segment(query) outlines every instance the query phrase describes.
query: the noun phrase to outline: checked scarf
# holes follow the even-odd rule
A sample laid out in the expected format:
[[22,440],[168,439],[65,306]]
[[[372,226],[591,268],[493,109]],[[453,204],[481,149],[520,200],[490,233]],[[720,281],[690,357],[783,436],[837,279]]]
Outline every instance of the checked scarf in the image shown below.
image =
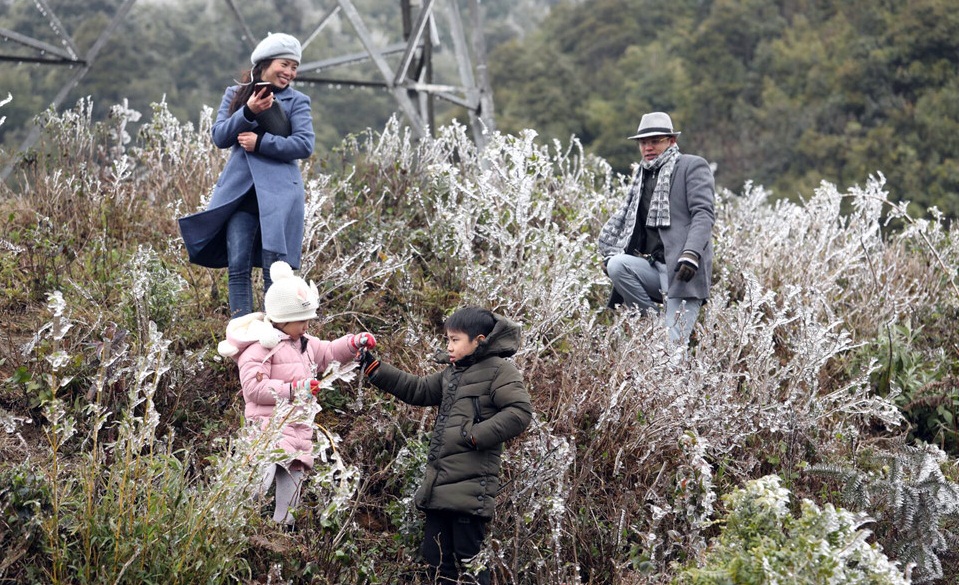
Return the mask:
[[669,204],[669,193],[672,174],[680,154],[678,146],[674,144],[667,149],[658,157],[651,161],[644,161],[640,164],[644,170],[649,171],[659,168],[659,177],[653,193],[647,218],[646,226],[653,228],[670,227]]

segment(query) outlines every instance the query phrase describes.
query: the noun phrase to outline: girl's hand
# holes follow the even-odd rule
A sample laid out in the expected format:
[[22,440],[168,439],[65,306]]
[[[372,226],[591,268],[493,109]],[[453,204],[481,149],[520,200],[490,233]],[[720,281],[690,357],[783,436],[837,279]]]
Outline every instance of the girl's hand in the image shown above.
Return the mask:
[[349,343],[351,348],[354,352],[362,348],[371,349],[376,346],[376,341],[373,335],[367,332],[363,332],[354,335],[350,338]]
[[295,381],[290,384],[291,388],[291,403],[293,398],[293,394],[297,391],[298,388],[308,388],[313,396],[317,396],[317,395],[321,388],[321,385],[319,381],[315,379],[310,379],[306,380],[301,380]]

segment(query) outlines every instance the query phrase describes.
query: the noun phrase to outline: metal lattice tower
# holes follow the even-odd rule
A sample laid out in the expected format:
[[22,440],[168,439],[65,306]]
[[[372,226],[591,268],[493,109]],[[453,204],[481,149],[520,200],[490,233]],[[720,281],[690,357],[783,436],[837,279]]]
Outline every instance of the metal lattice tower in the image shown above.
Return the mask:
[[[484,128],[490,131],[495,129],[492,94],[487,73],[483,12],[480,0],[468,0],[472,44],[468,42],[459,0],[400,0],[404,42],[378,47],[358,10],[351,0],[336,0],[335,5],[325,15],[314,30],[303,42],[304,49],[325,28],[331,19],[339,14],[348,21],[363,47],[363,52],[340,55],[319,61],[301,63],[298,72],[299,81],[350,87],[381,87],[387,89],[393,96],[417,137],[424,137],[434,129],[433,107],[435,99],[439,98],[467,109],[477,145],[482,148],[485,142]],[[445,11],[459,76],[457,84],[435,83],[432,58],[440,25],[439,11]],[[328,77],[329,72],[369,62],[373,63],[382,79],[374,81]],[[247,26],[234,0],[225,0],[237,19],[252,50],[257,38]],[[402,53],[398,66],[392,68],[385,57]]]
[[[66,31],[56,14],[49,6],[46,0],[34,0],[39,10],[49,20],[51,28],[62,43],[62,48],[7,29],[0,28],[0,35],[4,38],[35,50],[36,56],[27,56],[11,55],[0,53],[0,61],[10,61],[34,63],[45,65],[74,67],[76,71],[57,93],[49,107],[59,109],[65,99],[89,71],[103,47],[126,16],[136,0],[125,0],[89,50],[82,57],[72,38]],[[34,125],[20,147],[21,152],[29,149],[39,138],[40,128]],[[12,165],[0,170],[0,180],[4,180],[12,170]]]
[[[459,0],[400,0],[404,41],[383,47],[377,46],[361,15],[351,0],[327,0],[331,6],[314,30],[303,42],[304,48],[321,33],[333,17],[339,15],[349,23],[363,47],[363,52],[340,55],[319,61],[300,63],[298,80],[309,83],[320,83],[348,87],[382,87],[392,94],[416,137],[425,137],[434,130],[434,100],[441,99],[464,108],[468,111],[475,142],[480,149],[485,145],[487,131],[495,130],[492,93],[487,72],[483,12],[480,0],[467,0],[470,36],[468,40]],[[101,50],[130,11],[136,0],[124,0],[90,49],[83,56],[46,0],[33,0],[63,46],[58,46],[0,27],[0,37],[36,51],[34,56],[4,54],[0,44],[0,61],[14,61],[76,68],[75,72],[61,88],[49,106],[56,110],[94,65]],[[454,83],[439,83],[434,79],[433,56],[441,23],[438,12],[444,12],[459,79]],[[373,63],[381,79],[365,80],[328,76],[333,70],[346,70],[363,63]],[[235,0],[225,0],[227,7],[234,14],[252,50],[259,37],[250,31]],[[39,137],[40,129],[34,126],[20,147],[21,151],[29,149]],[[399,63],[392,67],[387,57],[401,55]],[[6,177],[11,169],[3,169],[1,180]]]

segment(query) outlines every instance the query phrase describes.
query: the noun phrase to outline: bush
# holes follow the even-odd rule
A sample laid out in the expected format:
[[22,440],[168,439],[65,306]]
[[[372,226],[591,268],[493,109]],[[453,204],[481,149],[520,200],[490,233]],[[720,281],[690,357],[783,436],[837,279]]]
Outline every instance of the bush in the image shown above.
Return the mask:
[[[798,495],[810,498],[822,485],[803,471],[821,461],[852,460],[862,445],[904,433],[894,394],[875,391],[882,367],[877,341],[923,306],[922,329],[952,340],[959,228],[936,219],[908,221],[888,198],[881,176],[843,194],[826,182],[802,204],[771,201],[762,187],[718,193],[713,290],[688,352],[669,343],[661,316],[603,309],[609,284],[599,268],[594,239],[628,181],[572,142],[538,146],[531,130],[515,136],[492,133],[481,152],[458,123],[437,129],[437,138],[415,140],[394,120],[382,130],[349,137],[331,159],[305,162],[307,221],[302,274],[320,285],[323,313],[312,333],[329,339],[357,329],[376,333],[380,358],[414,373],[433,373],[445,315],[461,304],[480,304],[522,323],[525,341],[514,360],[525,376],[536,411],[535,424],[505,450],[503,488],[482,561],[501,583],[667,583],[678,564],[701,557],[718,528],[712,522],[717,494],[774,472]],[[345,378],[332,382],[316,421],[332,460],[314,473],[294,535],[279,534],[245,509],[231,479],[250,475],[238,462],[254,448],[243,421],[235,366],[213,352],[225,326],[224,273],[187,264],[175,219],[202,206],[225,158],[207,140],[212,112],[204,111],[198,130],[174,120],[160,103],[134,144],[123,133],[136,114],[121,106],[105,126],[91,128],[85,99],[72,111],[48,116],[37,152],[20,160],[0,247],[0,286],[10,291],[0,330],[0,406],[32,420],[29,458],[11,449],[0,470],[39,460],[36,486],[50,490],[50,508],[40,507],[43,549],[33,546],[7,570],[13,580],[39,570],[62,581],[66,566],[89,568],[88,542],[104,538],[123,552],[106,561],[114,580],[162,574],[187,579],[139,547],[155,535],[149,525],[128,519],[135,512],[156,523],[178,523],[165,554],[197,565],[199,578],[295,579],[341,584],[397,581],[415,564],[420,518],[408,499],[420,478],[433,412],[406,406]],[[952,364],[898,369],[894,382],[908,387],[910,372],[921,374],[926,388],[945,387]],[[931,352],[934,340],[902,336],[898,356],[952,358],[950,351]],[[209,510],[236,515],[238,541],[222,540]],[[199,536],[209,548],[194,553],[180,548]],[[890,233],[882,222],[896,214],[904,229]],[[894,520],[877,515],[876,533],[884,534]],[[111,492],[135,495],[121,502]]]
[[828,504],[821,508],[809,500],[801,501],[799,518],[790,515],[789,491],[781,487],[781,480],[776,476],[765,476],[723,497],[728,510],[720,521],[722,532],[699,566],[684,569],[673,582],[678,585],[718,585],[722,584],[761,585],[770,583],[817,584],[852,584],[891,585],[905,584],[910,581],[883,553],[880,547],[866,542],[869,533],[860,527],[872,521],[864,515],[852,513]]
[[956,528],[959,523],[959,484],[947,479],[941,468],[947,461],[946,454],[934,445],[901,446],[895,451],[867,453],[860,457],[859,467],[835,465],[814,466],[809,472],[841,480],[841,499],[846,506],[868,514],[877,520],[876,530],[878,539],[903,565],[912,566],[913,582],[920,583],[941,579],[944,575],[942,558],[954,552],[959,542]]

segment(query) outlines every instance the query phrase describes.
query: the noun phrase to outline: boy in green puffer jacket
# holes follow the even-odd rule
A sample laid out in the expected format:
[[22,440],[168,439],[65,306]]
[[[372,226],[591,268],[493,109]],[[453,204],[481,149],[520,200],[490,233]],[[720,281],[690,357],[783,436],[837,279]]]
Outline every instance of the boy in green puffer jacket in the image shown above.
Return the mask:
[[424,538],[420,552],[429,566],[431,583],[438,577],[441,583],[489,583],[489,571],[485,569],[472,576],[465,567],[480,551],[488,522],[493,518],[504,442],[521,434],[531,422],[532,408],[521,374],[508,358],[517,352],[520,341],[519,325],[484,309],[468,307],[457,310],[444,323],[447,339],[447,354],[441,354],[440,361],[450,365],[441,371],[425,376],[416,376],[379,361],[366,350],[360,354],[361,367],[372,384],[411,405],[439,407],[428,451],[425,477],[415,496],[416,506],[425,512]]

